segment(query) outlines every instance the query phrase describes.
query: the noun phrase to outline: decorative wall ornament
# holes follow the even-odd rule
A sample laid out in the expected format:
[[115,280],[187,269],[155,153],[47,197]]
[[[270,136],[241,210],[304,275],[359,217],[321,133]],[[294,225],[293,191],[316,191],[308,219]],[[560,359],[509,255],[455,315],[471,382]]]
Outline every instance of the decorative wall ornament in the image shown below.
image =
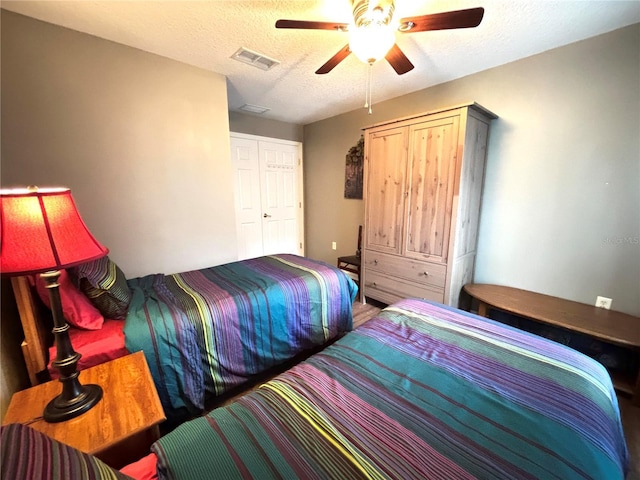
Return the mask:
[[345,183],[345,190],[344,197],[351,199],[363,199],[363,174],[364,152],[364,138],[362,135],[357,143],[357,144],[350,148],[346,156]]

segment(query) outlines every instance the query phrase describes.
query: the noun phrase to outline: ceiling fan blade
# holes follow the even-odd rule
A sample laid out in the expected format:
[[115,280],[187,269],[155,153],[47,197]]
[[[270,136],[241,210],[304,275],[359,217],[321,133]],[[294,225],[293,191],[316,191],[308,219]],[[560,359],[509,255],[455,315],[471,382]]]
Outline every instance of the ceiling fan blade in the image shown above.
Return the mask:
[[328,30],[347,31],[349,24],[343,23],[314,21],[292,20],[285,20],[281,19],[276,21],[275,28],[296,29],[311,29]]
[[324,74],[328,73],[349,55],[351,51],[348,44],[339,51],[321,67],[314,73],[318,74]]
[[389,51],[385,57],[386,59],[396,72],[398,75],[402,75],[412,70],[415,67],[398,46],[397,44],[394,44]]
[[472,28],[478,26],[482,20],[484,13],[484,7],[475,8],[411,17],[407,17],[400,20],[400,24],[399,31],[406,33],[437,30],[465,28]]

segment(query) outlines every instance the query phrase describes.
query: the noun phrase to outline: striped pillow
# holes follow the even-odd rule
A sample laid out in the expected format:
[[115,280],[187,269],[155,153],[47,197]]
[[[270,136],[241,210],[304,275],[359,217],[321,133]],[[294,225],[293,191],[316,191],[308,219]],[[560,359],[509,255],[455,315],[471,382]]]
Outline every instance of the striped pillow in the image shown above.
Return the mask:
[[111,468],[98,459],[69,446],[61,443],[30,427],[20,424],[10,424],[2,427],[0,447],[1,453],[2,478],[21,480],[48,480],[71,479],[75,480],[96,479],[117,479],[130,480],[132,478]]
[[75,278],[80,289],[89,299],[105,318],[112,319],[124,319],[132,296],[124,272],[106,256],[96,260],[82,264],[69,271]]

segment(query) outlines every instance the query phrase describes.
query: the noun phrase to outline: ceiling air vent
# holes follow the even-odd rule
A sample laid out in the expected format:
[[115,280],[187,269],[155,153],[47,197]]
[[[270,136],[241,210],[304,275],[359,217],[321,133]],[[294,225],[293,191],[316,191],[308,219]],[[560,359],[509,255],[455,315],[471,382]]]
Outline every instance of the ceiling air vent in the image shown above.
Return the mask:
[[231,58],[264,70],[269,70],[280,63],[279,61],[270,58],[258,53],[242,47],[232,55]]
[[270,110],[270,108],[249,104],[244,104],[243,106],[239,107],[239,110],[251,113],[258,114],[262,114]]

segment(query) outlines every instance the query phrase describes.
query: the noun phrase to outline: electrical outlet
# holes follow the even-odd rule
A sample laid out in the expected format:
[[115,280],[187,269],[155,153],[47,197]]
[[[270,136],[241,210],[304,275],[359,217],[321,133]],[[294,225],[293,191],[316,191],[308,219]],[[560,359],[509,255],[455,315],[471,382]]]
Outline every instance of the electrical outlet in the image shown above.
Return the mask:
[[597,296],[595,306],[609,310],[611,308],[612,300],[613,299],[605,297],[599,296]]
[[334,240],[334,242],[332,242],[332,250],[336,250],[337,248],[337,244]]

